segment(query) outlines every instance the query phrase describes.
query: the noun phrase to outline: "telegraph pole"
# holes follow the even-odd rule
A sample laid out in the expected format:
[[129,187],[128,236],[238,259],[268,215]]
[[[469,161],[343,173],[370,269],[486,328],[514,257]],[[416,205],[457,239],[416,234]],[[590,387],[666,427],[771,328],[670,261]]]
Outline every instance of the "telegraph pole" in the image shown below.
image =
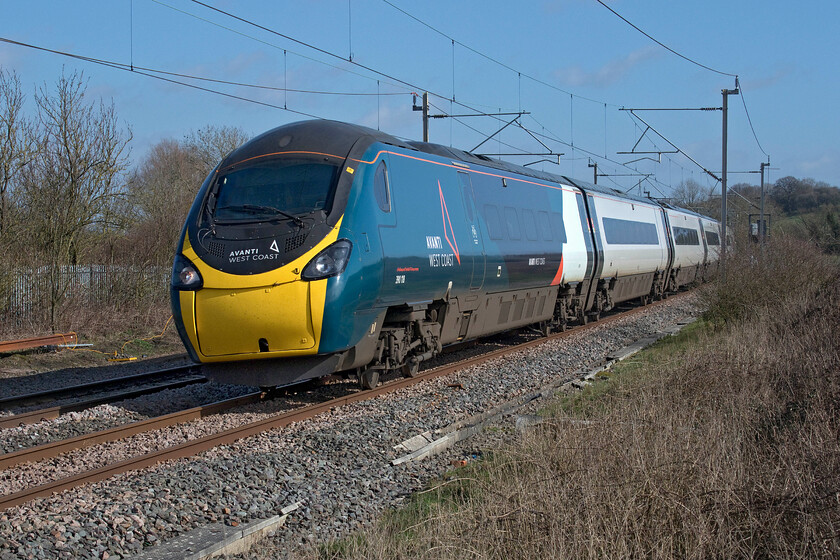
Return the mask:
[[423,135],[423,142],[429,142],[429,96],[428,92],[424,92],[422,99],[422,106],[416,106],[416,96],[412,109],[415,111],[422,111]]
[[722,109],[722,164],[721,187],[721,222],[722,226],[721,253],[720,257],[721,263],[721,273],[723,278],[725,278],[725,263],[727,244],[727,144],[728,140],[727,135],[728,99],[728,95],[738,95],[739,91],[736,86],[735,90],[722,89],[723,102]]
[[598,166],[597,161],[595,162],[591,161],[588,163],[588,167],[593,168],[594,168],[594,184],[596,184],[597,186],[598,170]]
[[765,204],[765,189],[764,172],[765,168],[769,166],[769,162],[760,164],[761,181],[760,200],[760,213],[761,217],[759,223],[759,241],[760,245],[764,245],[766,238]]

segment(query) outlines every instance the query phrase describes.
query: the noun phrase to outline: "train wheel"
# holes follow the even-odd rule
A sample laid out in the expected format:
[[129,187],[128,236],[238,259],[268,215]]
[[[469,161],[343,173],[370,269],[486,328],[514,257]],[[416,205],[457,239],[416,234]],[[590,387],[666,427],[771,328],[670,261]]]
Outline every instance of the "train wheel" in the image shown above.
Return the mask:
[[379,376],[380,378],[379,370],[373,369],[365,369],[359,373],[359,379],[360,387],[365,390],[369,390],[373,389],[377,387],[379,383]]
[[419,362],[409,359],[401,368],[402,375],[407,378],[413,378],[418,374],[419,370]]

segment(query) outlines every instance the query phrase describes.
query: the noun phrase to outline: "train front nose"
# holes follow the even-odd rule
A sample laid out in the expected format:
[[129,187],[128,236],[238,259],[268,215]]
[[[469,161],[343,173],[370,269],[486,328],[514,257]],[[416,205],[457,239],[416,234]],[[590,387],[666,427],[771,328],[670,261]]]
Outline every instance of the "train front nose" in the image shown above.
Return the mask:
[[199,350],[204,356],[215,357],[272,352],[304,351],[314,349],[317,337],[311,311],[312,298],[310,282],[294,281],[279,285],[239,289],[221,289],[205,288],[196,292],[195,311]]

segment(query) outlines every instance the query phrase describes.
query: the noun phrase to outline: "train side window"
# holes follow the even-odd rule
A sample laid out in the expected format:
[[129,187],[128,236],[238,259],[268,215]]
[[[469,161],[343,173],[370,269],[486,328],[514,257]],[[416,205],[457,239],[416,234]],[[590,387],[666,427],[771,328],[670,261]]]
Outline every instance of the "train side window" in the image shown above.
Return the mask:
[[560,243],[566,243],[567,239],[562,214],[557,212],[551,212],[551,227],[557,242]]
[[626,245],[631,244],[657,245],[659,241],[655,223],[604,217],[602,221],[604,236],[608,244],[622,244]]
[[521,234],[518,216],[515,208],[508,206],[504,207],[505,223],[509,239],[513,240],[517,240],[521,239]]
[[387,167],[384,161],[381,161],[375,173],[374,180],[374,194],[379,208],[384,212],[389,213],[391,209],[389,182]]
[[552,236],[550,219],[547,211],[538,211],[537,215],[538,217],[538,221],[539,231],[541,236],[544,241],[552,241],[553,237]]
[[675,245],[700,245],[699,235],[697,231],[693,229],[678,227],[673,227]]
[[528,209],[522,209],[522,220],[524,228],[525,236],[528,240],[533,241],[538,240],[537,224],[532,210]]
[[484,205],[484,215],[489,237],[494,240],[499,240],[503,239],[503,234],[500,216],[498,209],[495,205],[489,204]]
[[467,173],[459,172],[458,175],[461,185],[464,204],[469,222],[474,222],[474,216],[473,199],[470,178]]
[[706,230],[706,236],[708,245],[713,245],[715,246],[720,245],[720,242],[718,233]]

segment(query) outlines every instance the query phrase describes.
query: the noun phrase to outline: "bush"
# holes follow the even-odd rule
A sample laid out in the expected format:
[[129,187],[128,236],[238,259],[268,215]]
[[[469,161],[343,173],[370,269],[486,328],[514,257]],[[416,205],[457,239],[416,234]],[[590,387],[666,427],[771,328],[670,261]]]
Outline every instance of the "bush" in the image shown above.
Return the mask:
[[723,322],[751,318],[764,311],[777,309],[789,298],[797,294],[813,294],[838,281],[838,270],[835,259],[823,253],[813,244],[790,238],[782,237],[763,247],[752,243],[742,244],[736,252],[726,258],[726,276],[719,274],[716,282],[704,287],[702,292],[707,308],[705,317],[712,321]]

